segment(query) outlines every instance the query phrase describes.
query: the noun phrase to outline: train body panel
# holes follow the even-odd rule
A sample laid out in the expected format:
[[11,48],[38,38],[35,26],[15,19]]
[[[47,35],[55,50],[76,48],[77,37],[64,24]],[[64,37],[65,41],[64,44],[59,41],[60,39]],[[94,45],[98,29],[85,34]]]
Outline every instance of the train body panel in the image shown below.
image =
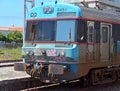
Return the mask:
[[[50,43],[42,44],[44,43],[40,44],[39,43],[34,46],[30,45],[32,44],[26,44],[24,48],[23,46],[23,51],[25,63],[29,64],[33,64],[34,67],[39,67],[42,63],[42,66],[47,66],[48,71],[49,69],[48,73],[51,74],[56,75],[54,74],[59,75],[63,75],[62,78],[59,78],[60,81],[60,79],[65,80],[69,80],[73,79],[78,78],[78,64],[79,54],[78,56],[79,52],[79,46],[76,44],[68,44],[64,45],[66,44],[56,43],[58,44],[53,43],[49,44]],[[58,67],[61,66],[60,69],[57,69],[55,70],[56,67]],[[46,77],[46,81],[48,78],[49,77]],[[29,47],[27,46],[29,45]],[[63,71],[64,69],[64,73]],[[62,70],[62,74],[61,72]],[[30,72],[29,74],[31,74]],[[30,47],[31,46],[33,47]]]
[[[34,54],[34,56],[43,56],[45,51],[45,54],[46,52],[45,56],[50,57],[54,57],[58,56],[71,58],[72,59],[67,61],[70,62],[78,62],[79,57],[78,53],[79,55],[79,46],[75,44],[66,45],[62,46],[58,45],[60,46],[56,46],[55,44],[36,44],[36,46],[32,47],[23,47],[23,51],[24,53],[22,54],[26,55],[30,52],[33,52]],[[61,60],[60,63],[61,61],[64,62],[64,61],[67,62],[66,60]],[[68,46],[67,47],[66,49],[66,46]],[[57,63],[57,60],[56,61]]]
[[79,6],[81,9],[83,19],[84,18],[86,18],[96,21],[106,22],[107,24],[107,22],[110,23],[119,23],[120,19],[120,17],[118,13],[114,11],[104,10],[100,10],[92,8],[88,8]]
[[[113,82],[116,79],[120,79],[120,36],[119,38],[120,32],[120,16],[117,14],[111,11],[111,12],[99,10],[96,9],[83,7],[75,4],[57,3],[42,3],[39,7],[35,7],[28,12],[27,17],[27,21],[25,35],[25,39],[24,44],[22,49],[24,58],[24,62],[26,63],[26,72],[32,76],[39,79],[44,82],[60,82],[72,80],[77,79],[81,79],[85,78],[86,81],[89,77],[92,83],[93,84],[98,84],[106,82],[109,80],[103,81],[105,79],[114,79]],[[118,72],[116,76],[112,75],[116,72]]]
[[[68,17],[75,16],[80,16],[83,14],[79,11],[81,11],[80,8],[74,5],[66,4],[64,3],[60,4],[62,3],[54,4],[56,3],[53,4],[54,3],[46,3],[46,4],[39,7],[37,7],[31,10],[30,11],[27,15],[27,19],[44,18],[42,19],[47,18],[52,18],[63,17],[67,16],[66,17],[70,16]],[[49,10],[49,9],[51,9],[50,13]],[[51,7],[51,4],[53,5]],[[47,10],[48,8],[48,12]]]

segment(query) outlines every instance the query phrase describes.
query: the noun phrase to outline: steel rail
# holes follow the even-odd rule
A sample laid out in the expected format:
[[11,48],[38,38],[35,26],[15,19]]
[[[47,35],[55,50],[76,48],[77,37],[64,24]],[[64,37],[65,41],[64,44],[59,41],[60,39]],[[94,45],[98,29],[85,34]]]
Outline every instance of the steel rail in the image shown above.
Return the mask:
[[[46,83],[45,85],[37,86],[37,87],[28,88],[20,91],[36,91],[40,89],[43,89],[43,88],[49,88],[49,87],[57,86],[60,85],[60,83],[55,83],[55,84],[48,84]],[[47,84],[47,85],[46,84]]]
[[21,62],[23,60],[21,59],[19,60],[0,60],[0,63],[4,63],[11,62]]
[[14,66],[14,63],[18,62],[22,62],[22,60],[1,60],[0,63],[0,67],[7,67]]

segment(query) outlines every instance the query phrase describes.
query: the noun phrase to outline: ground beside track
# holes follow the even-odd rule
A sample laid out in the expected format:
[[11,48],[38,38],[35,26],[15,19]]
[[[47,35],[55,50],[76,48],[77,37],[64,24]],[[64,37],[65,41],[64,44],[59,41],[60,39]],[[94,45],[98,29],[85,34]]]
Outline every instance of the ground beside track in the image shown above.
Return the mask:
[[27,75],[25,71],[14,71],[14,67],[0,67],[0,81],[10,79],[21,78],[25,77],[29,77],[31,76]]
[[43,82],[42,84],[39,80],[31,78],[30,76],[25,73],[27,72],[15,71],[14,72],[14,67],[13,66],[11,67],[0,67],[0,91],[21,91],[19,90],[30,88],[35,86],[39,86],[43,84]]

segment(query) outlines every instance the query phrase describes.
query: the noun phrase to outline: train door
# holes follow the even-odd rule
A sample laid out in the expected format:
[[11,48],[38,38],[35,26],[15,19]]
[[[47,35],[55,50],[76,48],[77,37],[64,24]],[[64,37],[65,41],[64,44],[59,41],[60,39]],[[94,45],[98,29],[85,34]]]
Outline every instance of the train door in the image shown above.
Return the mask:
[[110,58],[111,46],[110,48],[111,42],[110,44],[111,39],[109,38],[112,38],[112,30],[111,26],[112,28],[111,24],[105,23],[101,23],[101,36],[100,43],[101,41],[100,46],[100,52],[101,56],[100,57],[102,61],[109,61],[110,59]]

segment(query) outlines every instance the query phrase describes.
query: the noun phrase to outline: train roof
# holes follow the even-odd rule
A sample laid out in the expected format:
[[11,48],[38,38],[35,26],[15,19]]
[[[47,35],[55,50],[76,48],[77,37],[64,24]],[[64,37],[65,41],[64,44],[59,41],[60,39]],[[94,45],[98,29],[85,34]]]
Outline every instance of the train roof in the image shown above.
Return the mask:
[[[100,10],[98,9],[85,7],[80,5],[81,4],[77,4],[71,3],[73,4],[65,3],[56,3],[58,4],[52,3],[46,3],[40,6],[42,6],[43,7],[49,5],[47,6],[51,5],[50,6],[52,5],[56,7],[55,5],[58,5],[58,8],[60,5],[60,7],[65,5],[66,7],[70,7],[74,8],[75,11],[76,9],[76,13],[78,10],[79,14],[79,17],[86,18],[93,20],[98,20],[103,21],[101,20],[111,22],[115,23],[113,22],[120,24],[120,13],[116,12],[117,11],[107,10]],[[41,17],[44,18],[49,17],[47,15],[39,11],[41,10],[44,10],[38,6],[38,7],[34,7],[34,8],[30,10],[30,12],[28,12],[28,14],[27,19],[31,19],[30,15],[31,13],[32,12],[35,11],[42,15]],[[50,19],[51,18],[55,16],[52,16],[55,14],[53,13],[54,14],[49,14]],[[57,12],[56,8],[54,11],[56,10]],[[39,15],[38,17],[40,17]],[[39,7],[39,10],[38,9]]]
[[89,8],[81,6],[79,6],[82,12],[82,17],[85,18],[89,18],[99,20],[110,21],[115,22],[119,22],[120,24],[120,14],[117,12],[110,10],[101,10],[93,8]]

